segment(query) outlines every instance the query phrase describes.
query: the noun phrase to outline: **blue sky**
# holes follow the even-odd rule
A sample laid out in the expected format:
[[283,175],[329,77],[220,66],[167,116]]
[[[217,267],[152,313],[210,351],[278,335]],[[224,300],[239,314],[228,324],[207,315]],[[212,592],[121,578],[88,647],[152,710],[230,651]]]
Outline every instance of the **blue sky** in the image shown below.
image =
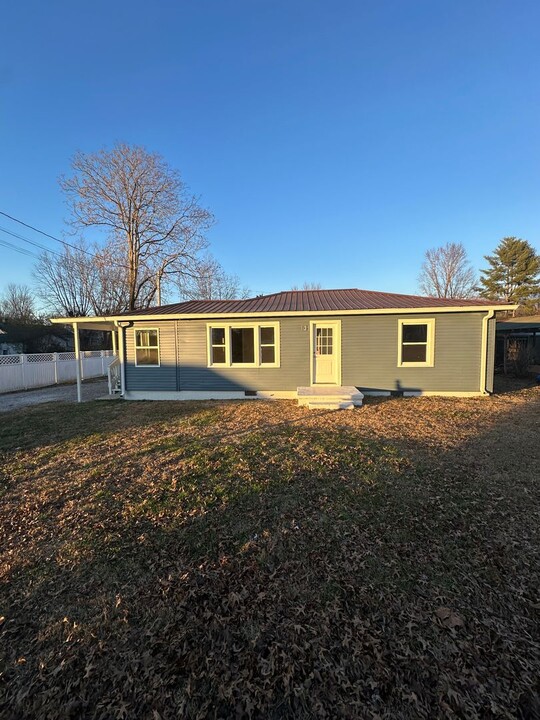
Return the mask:
[[[57,181],[77,149],[91,152],[121,139],[161,153],[214,213],[218,222],[209,235],[214,255],[256,293],[277,291],[314,280],[326,287],[353,287],[415,293],[424,250],[452,241],[463,242],[475,267],[504,235],[517,235],[540,247],[540,3],[460,0],[339,1],[289,0],[94,1],[90,3],[32,0],[4,5],[0,30],[0,209],[55,234],[61,234],[67,212]],[[0,247],[0,282],[31,282],[32,259]],[[0,226],[21,231],[2,218]]]

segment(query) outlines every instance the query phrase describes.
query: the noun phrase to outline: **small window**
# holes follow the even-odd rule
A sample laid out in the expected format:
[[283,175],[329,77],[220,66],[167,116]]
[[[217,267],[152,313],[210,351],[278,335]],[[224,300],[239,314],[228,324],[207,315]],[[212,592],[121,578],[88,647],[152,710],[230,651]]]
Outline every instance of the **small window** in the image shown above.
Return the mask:
[[226,362],[225,328],[221,327],[211,329],[211,360],[212,364],[225,364]]
[[399,333],[398,366],[406,366],[429,367],[434,365],[434,319],[418,321],[399,320]]
[[269,325],[269,327],[260,327],[260,360],[261,364],[274,364],[276,359],[275,334],[275,327]]
[[160,366],[159,347],[159,334],[157,329],[137,329],[135,332],[135,354],[136,366]]

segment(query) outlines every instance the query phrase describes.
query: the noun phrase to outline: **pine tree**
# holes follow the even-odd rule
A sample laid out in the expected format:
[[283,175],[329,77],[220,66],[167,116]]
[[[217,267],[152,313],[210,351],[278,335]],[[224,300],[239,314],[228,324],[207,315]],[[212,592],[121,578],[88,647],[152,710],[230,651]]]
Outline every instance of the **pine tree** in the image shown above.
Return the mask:
[[478,289],[483,297],[493,300],[499,300],[519,304],[526,310],[534,310],[540,300],[540,256],[534,249],[529,242],[515,237],[504,237],[495,250],[493,255],[484,256],[489,264],[489,268],[481,271],[480,285]]

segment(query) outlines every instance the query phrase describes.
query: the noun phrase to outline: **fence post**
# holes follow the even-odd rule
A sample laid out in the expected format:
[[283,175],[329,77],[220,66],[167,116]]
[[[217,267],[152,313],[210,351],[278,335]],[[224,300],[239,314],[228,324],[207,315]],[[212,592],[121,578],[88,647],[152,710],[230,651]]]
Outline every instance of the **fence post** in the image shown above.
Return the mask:
[[105,363],[104,359],[105,355],[105,351],[101,349],[100,353],[101,359],[102,375],[105,375]]
[[54,378],[55,384],[58,384],[58,362],[59,358],[57,352],[55,352],[54,354],[53,352],[54,372]]
[[26,378],[25,367],[27,361],[27,357],[25,354],[21,354],[20,356],[21,374],[22,384],[24,388],[24,389],[28,389]]

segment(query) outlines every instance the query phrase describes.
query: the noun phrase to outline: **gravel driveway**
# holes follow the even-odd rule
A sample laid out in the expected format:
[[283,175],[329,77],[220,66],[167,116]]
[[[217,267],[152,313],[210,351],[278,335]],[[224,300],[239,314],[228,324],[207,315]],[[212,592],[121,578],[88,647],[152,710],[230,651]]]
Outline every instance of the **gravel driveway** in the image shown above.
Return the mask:
[[[32,405],[51,402],[76,402],[77,398],[76,383],[34,389],[25,391],[4,394],[0,395],[0,412],[8,411],[21,408]],[[82,393],[83,402],[93,400],[108,394],[108,381],[101,379],[83,382]]]

